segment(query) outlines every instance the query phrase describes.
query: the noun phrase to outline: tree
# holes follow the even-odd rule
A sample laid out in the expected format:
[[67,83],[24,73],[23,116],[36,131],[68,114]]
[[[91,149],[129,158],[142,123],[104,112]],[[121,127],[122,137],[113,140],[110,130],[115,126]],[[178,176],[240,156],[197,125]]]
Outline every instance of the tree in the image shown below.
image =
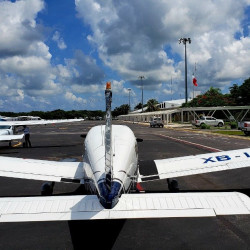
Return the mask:
[[226,106],[233,105],[234,103],[234,101],[232,97],[228,94],[222,94],[220,89],[218,88],[216,88],[210,87],[210,89],[202,95],[199,95],[192,100],[186,104],[183,104],[183,106],[188,107],[207,107]]
[[233,86],[229,88],[231,97],[235,99],[238,98],[239,94],[239,86],[237,84],[233,84]]
[[136,111],[138,109],[142,109],[142,103],[138,103],[134,108]]
[[238,98],[239,105],[250,105],[250,78],[249,78],[244,81],[244,83],[240,86],[239,87],[239,94]]
[[128,114],[129,110],[129,108],[130,108],[128,104],[124,104],[119,107],[116,107],[112,113],[112,116],[117,117],[115,116],[124,115]]
[[[135,110],[142,109],[142,103],[138,103],[134,108]],[[147,104],[144,104],[143,107],[147,107]]]
[[157,105],[159,104],[157,100],[155,99],[150,99],[149,101],[148,99],[147,106],[147,110],[145,111],[150,112],[159,110],[159,107]]

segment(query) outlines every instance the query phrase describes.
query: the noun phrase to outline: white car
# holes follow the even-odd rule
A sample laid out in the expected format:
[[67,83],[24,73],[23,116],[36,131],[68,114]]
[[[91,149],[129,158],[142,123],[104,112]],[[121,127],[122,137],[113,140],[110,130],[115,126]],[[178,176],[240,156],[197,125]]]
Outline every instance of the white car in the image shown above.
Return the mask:
[[163,127],[164,125],[162,119],[157,117],[154,117],[150,122],[150,127]]
[[216,119],[215,117],[209,116],[201,116],[200,119],[195,120],[195,121],[194,125],[197,126],[197,127],[203,125],[201,124],[205,124],[211,126],[215,126],[222,127],[224,125],[224,121],[221,119]]

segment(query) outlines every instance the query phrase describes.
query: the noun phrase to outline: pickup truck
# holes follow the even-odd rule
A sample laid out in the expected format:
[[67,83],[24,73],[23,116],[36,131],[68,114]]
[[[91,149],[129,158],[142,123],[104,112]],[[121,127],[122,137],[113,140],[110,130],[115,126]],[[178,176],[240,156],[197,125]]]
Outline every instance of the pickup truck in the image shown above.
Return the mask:
[[240,121],[242,122],[238,122],[238,129],[243,131],[245,135],[250,136],[250,121]]
[[150,127],[157,127],[155,126],[159,127],[163,127],[164,126],[163,122],[161,118],[155,117],[157,118],[153,118],[150,122]]
[[211,126],[215,126],[222,127],[224,125],[224,121],[220,119],[217,119],[211,116],[201,116],[200,119],[195,120],[193,124],[193,125],[198,126],[196,127],[203,125],[201,124],[205,124]]

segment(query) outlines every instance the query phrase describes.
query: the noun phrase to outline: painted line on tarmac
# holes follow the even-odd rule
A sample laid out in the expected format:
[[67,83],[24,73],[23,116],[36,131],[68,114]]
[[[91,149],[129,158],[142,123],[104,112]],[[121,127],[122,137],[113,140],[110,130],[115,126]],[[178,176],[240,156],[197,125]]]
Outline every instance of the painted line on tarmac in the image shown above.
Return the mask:
[[190,145],[200,148],[205,149],[211,152],[221,152],[222,150],[215,148],[207,146],[201,144],[195,143],[180,139],[175,138],[170,136],[159,134],[158,134],[159,136],[167,138],[172,140],[175,141],[189,145]]

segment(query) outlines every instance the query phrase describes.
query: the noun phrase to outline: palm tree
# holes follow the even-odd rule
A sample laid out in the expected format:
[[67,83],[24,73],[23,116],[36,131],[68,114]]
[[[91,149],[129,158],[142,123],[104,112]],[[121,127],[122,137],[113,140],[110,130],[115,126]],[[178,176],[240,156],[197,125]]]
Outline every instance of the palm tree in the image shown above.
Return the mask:
[[159,110],[159,106],[156,106],[159,104],[157,100],[155,99],[150,99],[149,101],[148,99],[147,106],[147,110],[145,111],[150,112]]

